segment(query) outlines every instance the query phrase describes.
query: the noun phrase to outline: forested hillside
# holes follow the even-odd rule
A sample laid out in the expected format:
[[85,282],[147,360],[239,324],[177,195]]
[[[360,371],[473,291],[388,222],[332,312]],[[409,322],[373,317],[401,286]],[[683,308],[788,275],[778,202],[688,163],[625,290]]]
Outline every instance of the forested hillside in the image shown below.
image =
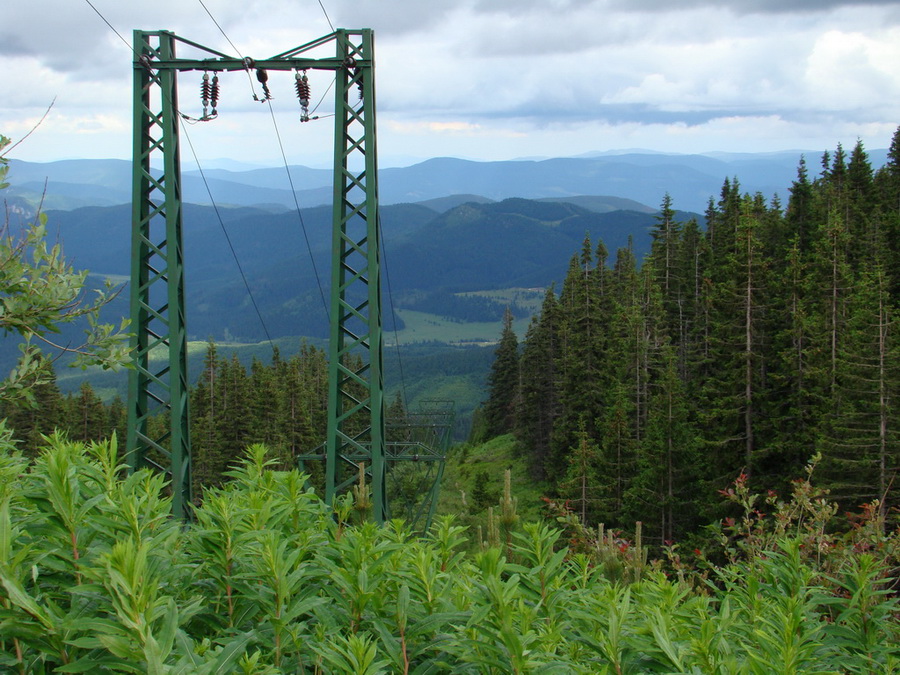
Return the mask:
[[[557,293],[551,287],[521,346],[513,330],[517,302],[508,307],[475,437],[494,441],[460,448],[451,465],[454,512],[421,533],[399,518],[380,527],[369,521],[372,502],[364,481],[329,505],[317,498],[294,460],[323,439],[328,365],[323,351],[304,343],[298,354],[245,365],[210,343],[191,400],[196,502],[191,523],[173,519],[165,474],[126,470],[117,441],[83,442],[122,433],[122,402],[104,406],[88,385],[66,397],[45,377],[26,386],[35,409],[1,396],[0,421],[0,670],[6,672],[291,673],[638,673],[899,672],[897,574],[900,546],[893,492],[898,453],[893,399],[899,387],[895,309],[900,289],[900,129],[885,168],[873,173],[862,146],[825,156],[814,179],[802,162],[787,205],[742,193],[738,180],[728,181],[707,212],[705,229],[694,219],[683,221],[665,196],[647,256],[639,266],[633,246],[620,248],[611,264],[606,246],[587,235]],[[513,485],[525,481],[525,461],[535,482],[517,493],[533,502],[520,508]],[[387,417],[404,418],[403,396],[395,397]],[[450,291],[431,296],[451,308],[459,301]],[[472,306],[488,312],[484,294],[475,294]],[[853,516],[829,502],[828,489]],[[13,283],[9,299],[24,295]]]
[[[814,479],[848,509],[877,500],[883,513],[893,519],[895,471],[900,463],[895,398],[899,384],[896,308],[900,286],[900,136],[896,136],[886,166],[874,172],[861,142],[848,155],[840,146],[812,170],[802,159],[785,204],[743,192],[738,177],[725,182],[718,200],[711,200],[703,219],[686,217],[667,195],[655,220],[650,249],[642,260],[628,244],[611,253],[600,239],[605,216],[568,204],[509,201],[455,206],[433,222],[434,249],[461,232],[485,239],[481,251],[502,245],[504,228],[547,234],[560,246],[582,227],[583,241],[558,289],[552,287],[519,346],[511,321],[525,310],[512,302],[489,381],[490,395],[476,424],[474,439],[514,432],[533,478],[547,487],[548,497],[564,499],[585,522],[630,529],[640,520],[647,542],[683,539],[727,512],[719,494],[739,475],[756,491],[784,493],[815,457]],[[325,355],[307,344],[298,355],[244,364],[218,354],[212,343],[192,397],[196,484],[216,485],[247,443],[266,443],[284,464],[324,439]],[[29,448],[57,426],[79,439],[101,438],[123,427],[121,402],[103,407],[88,386],[66,397],[49,385],[39,392],[40,411],[0,410]],[[454,292],[452,266],[432,291],[397,294],[406,307],[477,319],[495,316],[499,303],[485,296]],[[422,396],[426,388],[452,387],[452,392],[473,399],[481,383],[468,372],[476,354],[460,351],[463,380],[451,382],[454,359],[444,353],[437,364],[407,360],[407,382],[395,390]],[[493,224],[490,232],[477,232],[485,221]],[[478,399],[460,402],[464,412]]]
[[897,307],[900,296],[900,135],[897,131],[886,166],[874,173],[861,142],[848,155],[840,146],[812,170],[802,159],[786,204],[742,191],[739,179],[725,181],[719,199],[709,201],[705,230],[694,220],[679,221],[666,195],[653,234],[652,250],[642,262],[626,247],[610,255],[603,243],[588,238],[573,257],[558,295],[551,289],[520,347],[508,328],[503,334],[491,376],[491,396],[484,409],[484,436],[516,432],[535,477],[549,481],[553,491],[588,522],[626,528],[642,520],[645,536],[657,541],[678,539],[722,514],[719,495],[739,474],[756,491],[784,491],[815,456],[814,480],[848,508],[875,501],[883,513],[894,514],[896,470],[900,463],[900,411],[894,401],[900,384]]

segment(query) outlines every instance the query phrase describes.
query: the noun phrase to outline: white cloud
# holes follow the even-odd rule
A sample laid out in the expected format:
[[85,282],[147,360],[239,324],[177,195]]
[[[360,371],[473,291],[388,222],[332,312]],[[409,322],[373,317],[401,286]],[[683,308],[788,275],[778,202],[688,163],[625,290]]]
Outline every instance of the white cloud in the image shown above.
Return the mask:
[[[734,2],[637,0],[473,0],[431,3],[416,0],[322,0],[335,26],[375,28],[381,153],[401,155],[461,154],[492,159],[535,154],[565,154],[642,145],[661,150],[746,149],[751,138],[758,149],[832,146],[847,135],[864,137],[869,147],[885,146],[900,116],[900,11],[896,2],[738,0]],[[31,151],[46,159],[54,152],[129,155],[132,52],[84,2],[41,0],[37,2],[5,2],[0,10],[0,133],[16,133],[38,117],[55,95],[58,105],[36,139],[21,148],[22,159]],[[265,58],[330,32],[318,0],[204,0],[240,54]],[[201,152],[231,149],[250,160],[278,158],[267,107],[253,102],[245,73],[223,74],[219,121],[189,130]],[[146,3],[92,0],[129,44],[132,29],[166,29],[229,54],[235,51],[197,1],[168,0]],[[300,126],[290,80],[272,73],[273,103],[282,133],[306,153],[327,155],[331,149],[330,122]],[[181,75],[181,107],[189,114],[199,113],[199,73]],[[314,100],[328,89],[330,76],[311,73]],[[331,110],[330,91],[319,113]]]

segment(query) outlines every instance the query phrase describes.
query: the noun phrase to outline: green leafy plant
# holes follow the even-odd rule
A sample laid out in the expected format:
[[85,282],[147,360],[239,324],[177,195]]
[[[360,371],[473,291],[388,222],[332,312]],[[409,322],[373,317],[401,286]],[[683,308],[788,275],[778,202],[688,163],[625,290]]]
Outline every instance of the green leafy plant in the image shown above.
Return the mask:
[[[108,282],[102,290],[89,294],[85,289],[87,271],[76,271],[65,257],[60,244],[50,245],[47,240],[47,215],[39,210],[32,221],[20,228],[13,228],[6,210],[6,219],[0,228],[0,328],[4,335],[15,334],[22,339],[18,361],[9,375],[0,385],[0,399],[16,401],[27,406],[35,406],[34,386],[53,381],[53,375],[43,349],[49,348],[53,354],[71,353],[75,356],[73,365],[85,368],[90,365],[98,365],[106,369],[122,367],[128,362],[128,319],[123,319],[118,326],[98,322],[99,310],[114,298],[118,291]],[[63,326],[79,320],[87,322],[81,344],[58,344],[53,338]],[[5,181],[9,168],[4,152],[10,146],[10,139],[0,135],[0,190],[8,186]]]

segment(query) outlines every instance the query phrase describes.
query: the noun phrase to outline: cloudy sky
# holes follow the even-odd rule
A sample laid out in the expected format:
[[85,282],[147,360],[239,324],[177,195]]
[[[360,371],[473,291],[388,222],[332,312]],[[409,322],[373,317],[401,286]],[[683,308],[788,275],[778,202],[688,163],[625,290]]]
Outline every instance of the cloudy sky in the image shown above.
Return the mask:
[[[0,6],[0,133],[18,139],[34,125],[55,97],[55,103],[44,124],[11,155],[34,162],[79,157],[130,157],[131,54],[132,29],[164,29],[226,53],[266,58],[331,32],[329,26],[375,29],[379,150],[382,167],[438,155],[488,160],[567,155],[635,148],[672,152],[822,150],[861,139],[869,149],[887,147],[900,119],[900,0],[320,0],[266,0],[203,0],[234,46],[229,44],[199,0],[90,0],[120,35],[111,30],[85,0],[4,0]],[[282,162],[269,107],[254,102],[246,74],[223,75],[219,120],[189,127],[188,136],[202,162],[226,160],[264,164]],[[301,125],[290,74],[271,75],[277,125],[290,163],[327,166],[333,142],[330,119]],[[199,73],[180,75],[180,108],[199,115]],[[314,101],[327,92],[331,76],[318,72],[311,76]],[[325,115],[331,107],[327,97],[319,112]]]

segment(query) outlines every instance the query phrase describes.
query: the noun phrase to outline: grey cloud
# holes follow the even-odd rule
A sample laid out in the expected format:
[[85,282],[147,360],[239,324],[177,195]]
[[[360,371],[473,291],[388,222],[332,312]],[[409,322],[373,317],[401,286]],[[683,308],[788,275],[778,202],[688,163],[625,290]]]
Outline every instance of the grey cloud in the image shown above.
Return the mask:
[[549,0],[504,0],[475,0],[473,7],[477,10],[487,13],[520,13],[528,10],[535,9],[544,12],[550,12],[555,11],[559,12],[593,6],[601,6],[606,4],[605,0]]
[[5,56],[35,56],[38,52],[37,48],[38,42],[26,39],[24,35],[16,33],[8,29],[4,29],[0,28],[0,55]]
[[[602,121],[613,125],[620,124],[664,125],[680,124],[690,127],[701,126],[719,119],[751,119],[767,117],[776,117],[787,123],[815,124],[847,119],[847,111],[771,108],[716,108],[679,111],[667,111],[654,106],[642,104],[597,105],[588,111],[581,109],[564,111],[554,110],[553,121]],[[878,121],[882,118],[873,111],[862,110],[853,116],[856,122],[862,123]],[[532,110],[521,109],[521,117],[526,118],[534,114]],[[505,116],[514,116],[514,112]]]
[[329,3],[324,3],[334,25],[355,28],[365,27],[374,29],[383,35],[403,35],[433,28],[440,26],[447,16],[457,10],[457,5],[449,2],[428,2],[420,0],[401,1],[367,0],[341,0],[334,9],[329,9]]
[[844,7],[873,6],[897,6],[897,0],[728,0],[724,3],[720,0],[683,0],[675,6],[671,0],[612,0],[612,7],[618,10],[629,11],[669,11],[680,9],[704,7],[729,10],[737,14],[755,14],[816,13]]

